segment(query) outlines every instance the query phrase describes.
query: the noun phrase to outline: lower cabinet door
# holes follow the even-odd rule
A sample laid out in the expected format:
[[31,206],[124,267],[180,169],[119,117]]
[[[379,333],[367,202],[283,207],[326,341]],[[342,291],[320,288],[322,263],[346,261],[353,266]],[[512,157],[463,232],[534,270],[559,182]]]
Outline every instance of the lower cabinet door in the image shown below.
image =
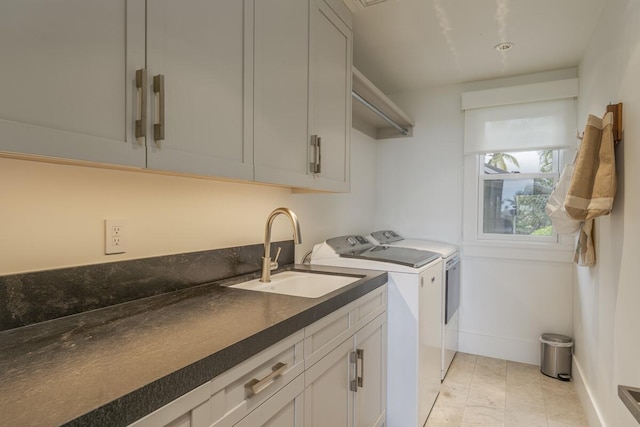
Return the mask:
[[352,364],[349,359],[353,349],[353,339],[351,338],[341,344],[319,361],[305,371],[305,427],[325,427],[332,426],[353,427],[353,400],[350,386],[353,375]]
[[234,425],[237,427],[302,427],[304,422],[304,375],[300,375],[290,383],[267,400],[261,405],[240,421]]
[[379,427],[385,424],[386,420],[386,370],[387,364],[386,355],[387,349],[386,340],[386,313],[383,313],[355,334],[355,342],[357,362],[356,382],[358,386],[355,395],[355,427]]

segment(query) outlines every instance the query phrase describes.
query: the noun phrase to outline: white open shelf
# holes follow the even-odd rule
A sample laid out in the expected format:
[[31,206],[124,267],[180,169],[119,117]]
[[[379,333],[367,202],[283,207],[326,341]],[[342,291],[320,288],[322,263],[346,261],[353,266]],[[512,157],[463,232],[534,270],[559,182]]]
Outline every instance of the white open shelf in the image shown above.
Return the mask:
[[355,97],[352,98],[352,113],[353,117],[352,122],[353,127],[375,139],[383,139],[403,137],[413,135],[413,131],[414,121],[359,71],[354,67],[352,67],[353,73],[352,90],[400,127],[406,129],[406,135],[383,118]]

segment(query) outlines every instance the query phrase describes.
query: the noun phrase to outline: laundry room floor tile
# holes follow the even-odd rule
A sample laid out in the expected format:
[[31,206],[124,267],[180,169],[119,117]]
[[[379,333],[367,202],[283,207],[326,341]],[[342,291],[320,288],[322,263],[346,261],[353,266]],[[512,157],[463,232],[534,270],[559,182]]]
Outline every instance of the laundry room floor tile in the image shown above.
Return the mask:
[[583,427],[588,425],[573,382],[565,382],[550,378],[540,373],[538,366],[463,353],[458,352],[442,385],[440,394],[426,423],[426,427],[504,426],[509,427],[555,427],[564,426]]

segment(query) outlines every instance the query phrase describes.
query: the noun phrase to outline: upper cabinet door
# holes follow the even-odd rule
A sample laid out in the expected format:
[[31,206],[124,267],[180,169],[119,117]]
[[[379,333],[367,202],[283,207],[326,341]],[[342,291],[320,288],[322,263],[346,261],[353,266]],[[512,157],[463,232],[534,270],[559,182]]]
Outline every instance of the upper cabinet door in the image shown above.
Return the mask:
[[145,163],[144,139],[137,141],[134,134],[135,120],[139,112],[140,98],[136,96],[135,70],[144,68],[144,0],[3,0],[0,4],[0,129],[0,151],[31,154],[143,167]]
[[[252,7],[244,6],[252,1],[232,0],[147,0],[147,54],[151,95],[149,109],[150,117],[147,168],[244,179],[253,179],[252,158],[253,154],[252,139],[244,135],[252,129],[245,121],[245,113],[250,120],[251,92],[247,91],[248,103],[244,91],[245,77],[250,84],[250,76],[245,76],[245,56],[250,60],[252,56]],[[158,81],[154,92],[154,76],[164,76],[163,93]],[[154,125],[164,125],[164,138],[155,134]]]
[[308,112],[308,76],[309,2],[304,0],[255,0],[254,111],[254,160],[256,181],[299,187],[312,187],[313,177],[309,169]]
[[255,0],[254,121],[254,160],[256,181],[333,191],[349,191],[349,148],[351,121],[351,53],[352,39],[351,30],[323,0]]
[[310,105],[309,110],[310,134],[320,137],[319,155],[320,172],[316,174],[315,188],[332,191],[349,191],[349,164],[351,121],[351,82],[352,32],[331,8],[322,0],[311,0],[310,21]]

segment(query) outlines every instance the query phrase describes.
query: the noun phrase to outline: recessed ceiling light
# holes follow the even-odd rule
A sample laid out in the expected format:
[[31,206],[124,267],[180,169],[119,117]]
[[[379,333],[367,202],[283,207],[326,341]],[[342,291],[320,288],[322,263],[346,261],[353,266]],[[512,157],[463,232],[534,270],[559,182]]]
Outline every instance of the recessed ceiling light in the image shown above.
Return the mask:
[[514,46],[514,43],[510,42],[503,42],[494,46],[494,47],[497,51],[502,52],[506,51],[510,49]]

